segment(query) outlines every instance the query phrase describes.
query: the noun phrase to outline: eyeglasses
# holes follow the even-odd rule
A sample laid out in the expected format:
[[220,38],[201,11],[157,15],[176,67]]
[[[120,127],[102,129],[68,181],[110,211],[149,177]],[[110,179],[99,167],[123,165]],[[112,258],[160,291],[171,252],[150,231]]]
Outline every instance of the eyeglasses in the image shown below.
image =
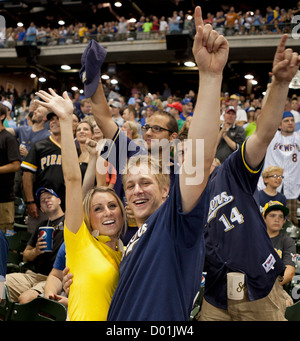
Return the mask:
[[284,176],[283,175],[279,175],[273,174],[275,175],[271,175],[266,178],[268,178],[272,177],[275,178],[284,179]]
[[151,129],[153,133],[157,133],[161,131],[167,131],[171,133],[173,133],[173,132],[169,130],[158,125],[155,125],[151,126],[147,124],[147,125],[142,126],[142,130],[145,131],[149,131],[147,130]]

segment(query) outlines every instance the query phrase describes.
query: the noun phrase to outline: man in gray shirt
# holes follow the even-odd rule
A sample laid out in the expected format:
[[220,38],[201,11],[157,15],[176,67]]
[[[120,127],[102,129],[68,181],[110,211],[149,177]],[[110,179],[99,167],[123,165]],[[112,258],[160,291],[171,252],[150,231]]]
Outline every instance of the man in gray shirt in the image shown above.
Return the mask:
[[286,268],[284,272],[284,277],[281,286],[291,281],[295,274],[295,264],[292,258],[296,253],[296,248],[295,241],[281,230],[286,220],[285,216],[286,217],[290,210],[279,201],[270,201],[264,206],[263,216],[267,227],[267,231],[269,236],[276,251],[282,260]]
[[244,141],[246,137],[245,130],[240,126],[236,125],[235,120],[236,122],[236,111],[233,106],[229,106],[224,115],[224,123],[221,125],[219,133],[217,142],[218,142],[217,146],[216,157],[222,164],[227,157],[241,146]]

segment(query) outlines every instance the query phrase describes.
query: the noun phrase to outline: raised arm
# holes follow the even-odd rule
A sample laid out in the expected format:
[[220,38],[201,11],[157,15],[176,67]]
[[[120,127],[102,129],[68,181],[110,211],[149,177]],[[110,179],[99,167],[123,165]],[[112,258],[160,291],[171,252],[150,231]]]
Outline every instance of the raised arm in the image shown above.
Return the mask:
[[74,141],[72,126],[73,112],[73,104],[66,91],[63,93],[63,97],[59,96],[51,89],[49,89],[50,94],[42,90],[36,93],[39,97],[46,102],[36,101],[41,105],[48,108],[58,116],[60,121],[61,135],[61,144],[62,166],[66,189],[66,199],[65,222],[66,226],[71,232],[76,233],[79,229],[82,223],[83,219],[82,194],[82,182],[81,175],[76,148]]
[[272,82],[268,91],[268,95],[261,112],[257,120],[257,126],[255,131],[249,138],[247,142],[247,147],[245,153],[245,157],[246,161],[250,167],[255,168],[259,166],[263,159],[268,146],[275,134],[280,124],[284,110],[285,103],[289,89],[289,84],[299,68],[300,60],[298,53],[293,52],[292,49],[286,49],[285,46],[287,38],[284,34],[278,46],[274,57],[272,73]]
[[[183,211],[188,212],[194,207],[200,197],[206,186],[211,164],[215,154],[219,129],[219,99],[221,87],[223,70],[228,58],[229,46],[227,41],[224,37],[213,30],[211,25],[204,26],[202,16],[201,9],[198,5],[195,10],[195,23],[197,32],[194,40],[193,51],[194,57],[198,67],[200,81],[197,100],[192,121],[189,130],[188,138],[191,144],[188,148],[180,178],[180,187],[183,207]],[[201,148],[201,143],[196,143],[201,139],[204,143],[204,148]]]
[[92,104],[92,112],[97,124],[103,133],[106,138],[112,140],[118,128],[115,122],[113,121],[109,107],[106,99],[100,77],[98,87],[95,93],[91,98]]

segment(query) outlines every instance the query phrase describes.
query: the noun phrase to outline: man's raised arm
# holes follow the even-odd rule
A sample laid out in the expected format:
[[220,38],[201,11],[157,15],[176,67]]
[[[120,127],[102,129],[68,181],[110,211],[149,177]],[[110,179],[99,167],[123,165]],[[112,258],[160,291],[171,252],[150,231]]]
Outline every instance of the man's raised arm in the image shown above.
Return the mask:
[[115,122],[113,121],[109,107],[106,99],[101,81],[101,79],[99,79],[98,87],[95,93],[91,98],[92,104],[92,112],[97,124],[102,131],[105,137],[112,140],[118,128]]
[[[220,106],[219,102],[221,87],[223,70],[227,62],[229,49],[229,45],[226,39],[213,30],[211,25],[204,25],[203,22],[201,9],[198,5],[195,10],[195,16],[196,33],[194,41],[193,50],[194,57],[198,67],[200,81],[197,100],[191,125],[189,131],[188,138],[191,144],[188,148],[180,178],[180,186],[183,211],[188,212],[195,206],[206,186],[212,162],[215,156],[219,126]],[[204,140],[204,148],[201,148],[201,143],[197,145],[197,140]]]
[[268,146],[275,134],[280,124],[284,110],[285,103],[289,89],[289,84],[299,68],[300,60],[298,53],[293,52],[292,49],[286,49],[285,47],[287,36],[285,33],[279,43],[274,57],[272,73],[272,82],[267,99],[257,120],[257,126],[255,132],[248,138],[245,154],[245,158],[247,163],[250,167],[255,168],[259,166],[263,159]]

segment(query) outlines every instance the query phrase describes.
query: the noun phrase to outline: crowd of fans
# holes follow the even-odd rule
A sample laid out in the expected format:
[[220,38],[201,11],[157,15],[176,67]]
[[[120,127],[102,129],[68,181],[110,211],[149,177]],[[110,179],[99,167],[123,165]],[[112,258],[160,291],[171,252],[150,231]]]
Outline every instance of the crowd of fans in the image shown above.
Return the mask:
[[[194,32],[194,25],[192,11],[185,13],[182,11],[174,11],[171,17],[163,16],[159,17],[153,14],[145,16],[141,16],[138,20],[134,19],[126,19],[124,16],[120,17],[110,8],[117,20],[106,22],[99,24],[79,22],[65,26],[64,25],[57,27],[43,26],[37,27],[34,22],[30,23],[29,27],[9,27],[6,31],[6,37],[0,37],[0,47],[13,47],[17,45],[27,44],[46,45],[59,45],[84,43],[93,38],[99,42],[125,40],[160,39],[164,39],[166,34],[178,34],[182,33],[189,34]],[[292,23],[292,17],[300,13],[300,2],[293,8],[284,8],[268,6],[265,10],[257,9],[245,13],[236,11],[235,7],[231,6],[226,10],[221,9],[215,13],[207,13],[205,23],[210,23],[218,32],[227,36],[252,35],[277,34],[290,33],[295,23]]]
[[[27,206],[28,220],[28,231],[33,234],[24,252],[24,261],[37,261],[37,273],[30,274],[37,284],[21,291],[21,281],[25,283],[24,275],[16,273],[8,274],[6,280],[11,296],[15,293],[14,300],[23,303],[29,302],[40,294],[44,294],[48,298],[63,299],[59,294],[64,292],[62,286],[63,269],[65,268],[65,255],[70,247],[72,238],[77,238],[76,243],[80,243],[83,239],[88,239],[95,244],[95,238],[101,241],[101,235],[94,234],[80,235],[90,227],[82,223],[83,214],[92,216],[89,226],[93,224],[97,214],[107,214],[98,212],[105,207],[112,211],[116,209],[110,216],[102,219],[101,224],[105,226],[118,226],[118,238],[124,223],[125,215],[133,220],[132,224],[128,221],[128,231],[122,238],[128,254],[132,251],[131,244],[127,244],[130,237],[132,244],[136,235],[145,233],[143,226],[147,229],[147,224],[138,224],[146,217],[133,214],[124,197],[117,174],[118,162],[114,166],[108,161],[100,157],[100,153],[105,149],[106,139],[113,140],[118,146],[117,151],[121,153],[122,144],[126,145],[119,130],[126,132],[125,138],[128,144],[126,135],[137,142],[137,146],[146,152],[152,147],[152,142],[156,143],[155,134],[162,133],[160,140],[166,140],[165,135],[170,138],[169,143],[175,140],[180,143],[172,145],[167,151],[167,157],[170,167],[182,164],[187,146],[185,145],[189,130],[192,136],[195,129],[190,129],[197,96],[193,90],[181,97],[174,94],[167,86],[163,93],[150,93],[137,87],[131,90],[131,95],[127,97],[113,88],[98,83],[98,97],[86,98],[78,92],[74,94],[64,93],[62,98],[56,95],[53,89],[49,89],[50,94],[42,91],[35,98],[35,92],[12,93],[0,87],[1,102],[0,106],[2,119],[0,124],[3,137],[9,138],[12,146],[18,155],[18,148],[21,156],[20,167],[11,170],[16,186],[18,180],[22,179],[22,185],[13,187],[14,195],[23,197]],[[286,216],[296,228],[299,224],[297,217],[297,205],[299,205],[299,169],[296,165],[299,159],[300,103],[300,96],[294,95],[287,97],[288,85],[291,79],[285,79],[286,94],[280,87],[282,97],[277,102],[286,100],[283,114],[279,109],[277,114],[281,121],[280,127],[274,138],[270,138],[270,147],[275,141],[276,147],[267,150],[265,160],[271,160],[270,155],[273,150],[288,151],[293,150],[294,154],[287,162],[282,155],[282,167],[264,169],[262,176],[265,189],[261,186],[259,202],[266,219],[268,211],[263,202],[267,197],[267,204],[271,203],[273,197],[281,201],[276,206],[285,206],[280,217],[283,226]],[[209,149],[209,158],[214,160],[212,166],[227,173],[226,160],[239,159],[241,164],[258,178],[263,157],[256,166],[248,166],[244,158],[245,139],[250,136],[248,144],[263,130],[258,128],[255,134],[256,124],[262,108],[267,108],[271,100],[265,105],[266,98],[256,98],[254,94],[243,96],[239,94],[226,93],[220,93],[220,116],[215,119],[216,127],[220,124],[217,140],[217,149],[214,155],[214,148]],[[45,226],[46,222],[55,228],[55,250],[49,259],[37,258],[42,254],[41,239],[37,236],[39,226]],[[91,188],[96,183],[100,193],[106,187],[101,205],[92,203],[92,195],[81,206],[87,178],[91,178]],[[71,222],[70,200],[72,196],[76,205],[73,215],[80,218],[76,223],[81,223],[75,229],[74,224],[70,224],[73,235],[65,233],[66,251],[62,247],[64,242],[62,236],[64,214],[66,210],[66,221]],[[232,21],[232,26],[230,26],[230,15],[236,12],[232,8],[228,12],[224,24],[225,29],[236,31],[235,21],[240,19],[241,14],[236,13],[238,17]],[[292,272],[287,280],[291,281],[295,273],[293,257],[296,252],[296,246],[291,238],[290,243],[293,248],[289,252],[288,258],[292,261]],[[109,253],[116,256],[116,265],[120,260],[122,255],[118,245],[114,239]],[[231,221],[237,220],[239,224],[244,223],[244,218],[235,206],[231,211]],[[104,177],[98,179],[96,174],[96,159],[100,159],[105,168]],[[216,105],[204,109],[206,124],[210,125],[211,121],[207,120],[207,114],[218,108],[219,92],[214,97]],[[55,281],[60,285],[52,291],[48,291],[53,269],[57,270]],[[14,233],[14,225],[12,221],[12,226],[4,225],[0,227],[0,235],[5,232],[9,235]],[[272,33],[276,17],[273,9],[273,20],[262,23]],[[225,227],[225,233],[233,228],[224,215],[219,220]],[[270,94],[269,99],[279,98],[273,92],[277,82],[266,90],[266,97]],[[243,176],[240,172],[237,177],[233,174],[226,176],[226,181],[240,181]],[[71,320],[81,319],[75,316],[76,306],[70,297],[73,307],[70,316]],[[137,206],[149,201],[147,196],[138,198],[135,202]],[[267,114],[269,122],[275,118],[269,107],[268,113],[262,115],[262,121]],[[179,211],[176,200],[170,211],[169,219],[175,210],[179,216]],[[288,137],[289,144],[276,143],[277,139]],[[58,254],[63,260],[58,268],[54,252]],[[174,189],[169,197],[180,192],[177,181]],[[256,189],[257,181],[252,184],[251,203]],[[199,224],[190,221],[187,226],[187,232],[191,226],[198,228]],[[150,185],[142,176],[143,182],[138,182],[138,187]],[[155,219],[162,225],[165,220],[163,215]],[[242,193],[248,184],[240,185],[238,193]],[[107,102],[99,101],[96,106],[94,98],[105,98]],[[283,182],[291,187],[285,186],[279,196],[279,189]],[[265,271],[271,265],[266,261],[261,271]],[[272,248],[272,252],[278,252],[274,246],[269,243],[268,247]],[[115,207],[122,207],[122,199],[125,205],[122,212]],[[87,283],[96,286],[96,292],[100,291],[97,283]],[[118,202],[112,202],[109,191]],[[117,285],[118,276],[113,279],[113,285]],[[169,207],[165,205],[161,212],[168,211]],[[169,148],[169,144],[160,146],[161,149]],[[41,278],[37,278],[40,272],[46,274]],[[206,200],[206,196],[201,194],[201,201]],[[201,89],[206,88],[202,86],[199,90],[199,98],[201,98]],[[65,196],[66,192],[69,197],[66,205]],[[294,303],[291,297],[287,297],[291,300],[287,306]],[[98,112],[105,112],[99,119]],[[189,213],[184,213],[185,222]],[[77,189],[80,196],[69,194],[75,194]],[[84,265],[89,261],[96,258],[90,257]],[[52,166],[51,172],[45,169]],[[274,70],[273,78],[278,76]],[[153,261],[153,255],[150,251],[151,261]],[[49,264],[53,267],[50,274]],[[193,122],[197,122],[196,113]],[[268,148],[264,140],[264,149]],[[165,244],[161,242],[161,247],[165,248]],[[56,207],[55,214],[51,207]],[[34,23],[30,27],[34,31]],[[275,104],[271,108],[276,111]],[[293,197],[294,193],[297,193],[297,198]],[[251,195],[247,193],[246,200]],[[250,230],[254,224],[249,224]],[[152,244],[157,248],[157,242]],[[49,206],[46,202],[53,202]],[[171,235],[167,232],[167,239]],[[44,101],[35,101],[39,98]],[[64,191],[67,185],[69,190]],[[48,267],[41,263],[46,262]],[[237,165],[236,170],[241,171]],[[274,238],[279,234],[270,236]],[[207,172],[211,167],[206,167]],[[246,205],[245,200],[240,200]],[[120,32],[116,34],[128,34]],[[83,34],[83,40],[87,35]],[[93,174],[89,174],[92,168]],[[284,35],[283,40],[288,38]],[[99,147],[98,152],[95,145]],[[179,241],[185,239],[180,237]],[[80,269],[80,273],[85,272]],[[33,37],[31,42],[35,41]]]

